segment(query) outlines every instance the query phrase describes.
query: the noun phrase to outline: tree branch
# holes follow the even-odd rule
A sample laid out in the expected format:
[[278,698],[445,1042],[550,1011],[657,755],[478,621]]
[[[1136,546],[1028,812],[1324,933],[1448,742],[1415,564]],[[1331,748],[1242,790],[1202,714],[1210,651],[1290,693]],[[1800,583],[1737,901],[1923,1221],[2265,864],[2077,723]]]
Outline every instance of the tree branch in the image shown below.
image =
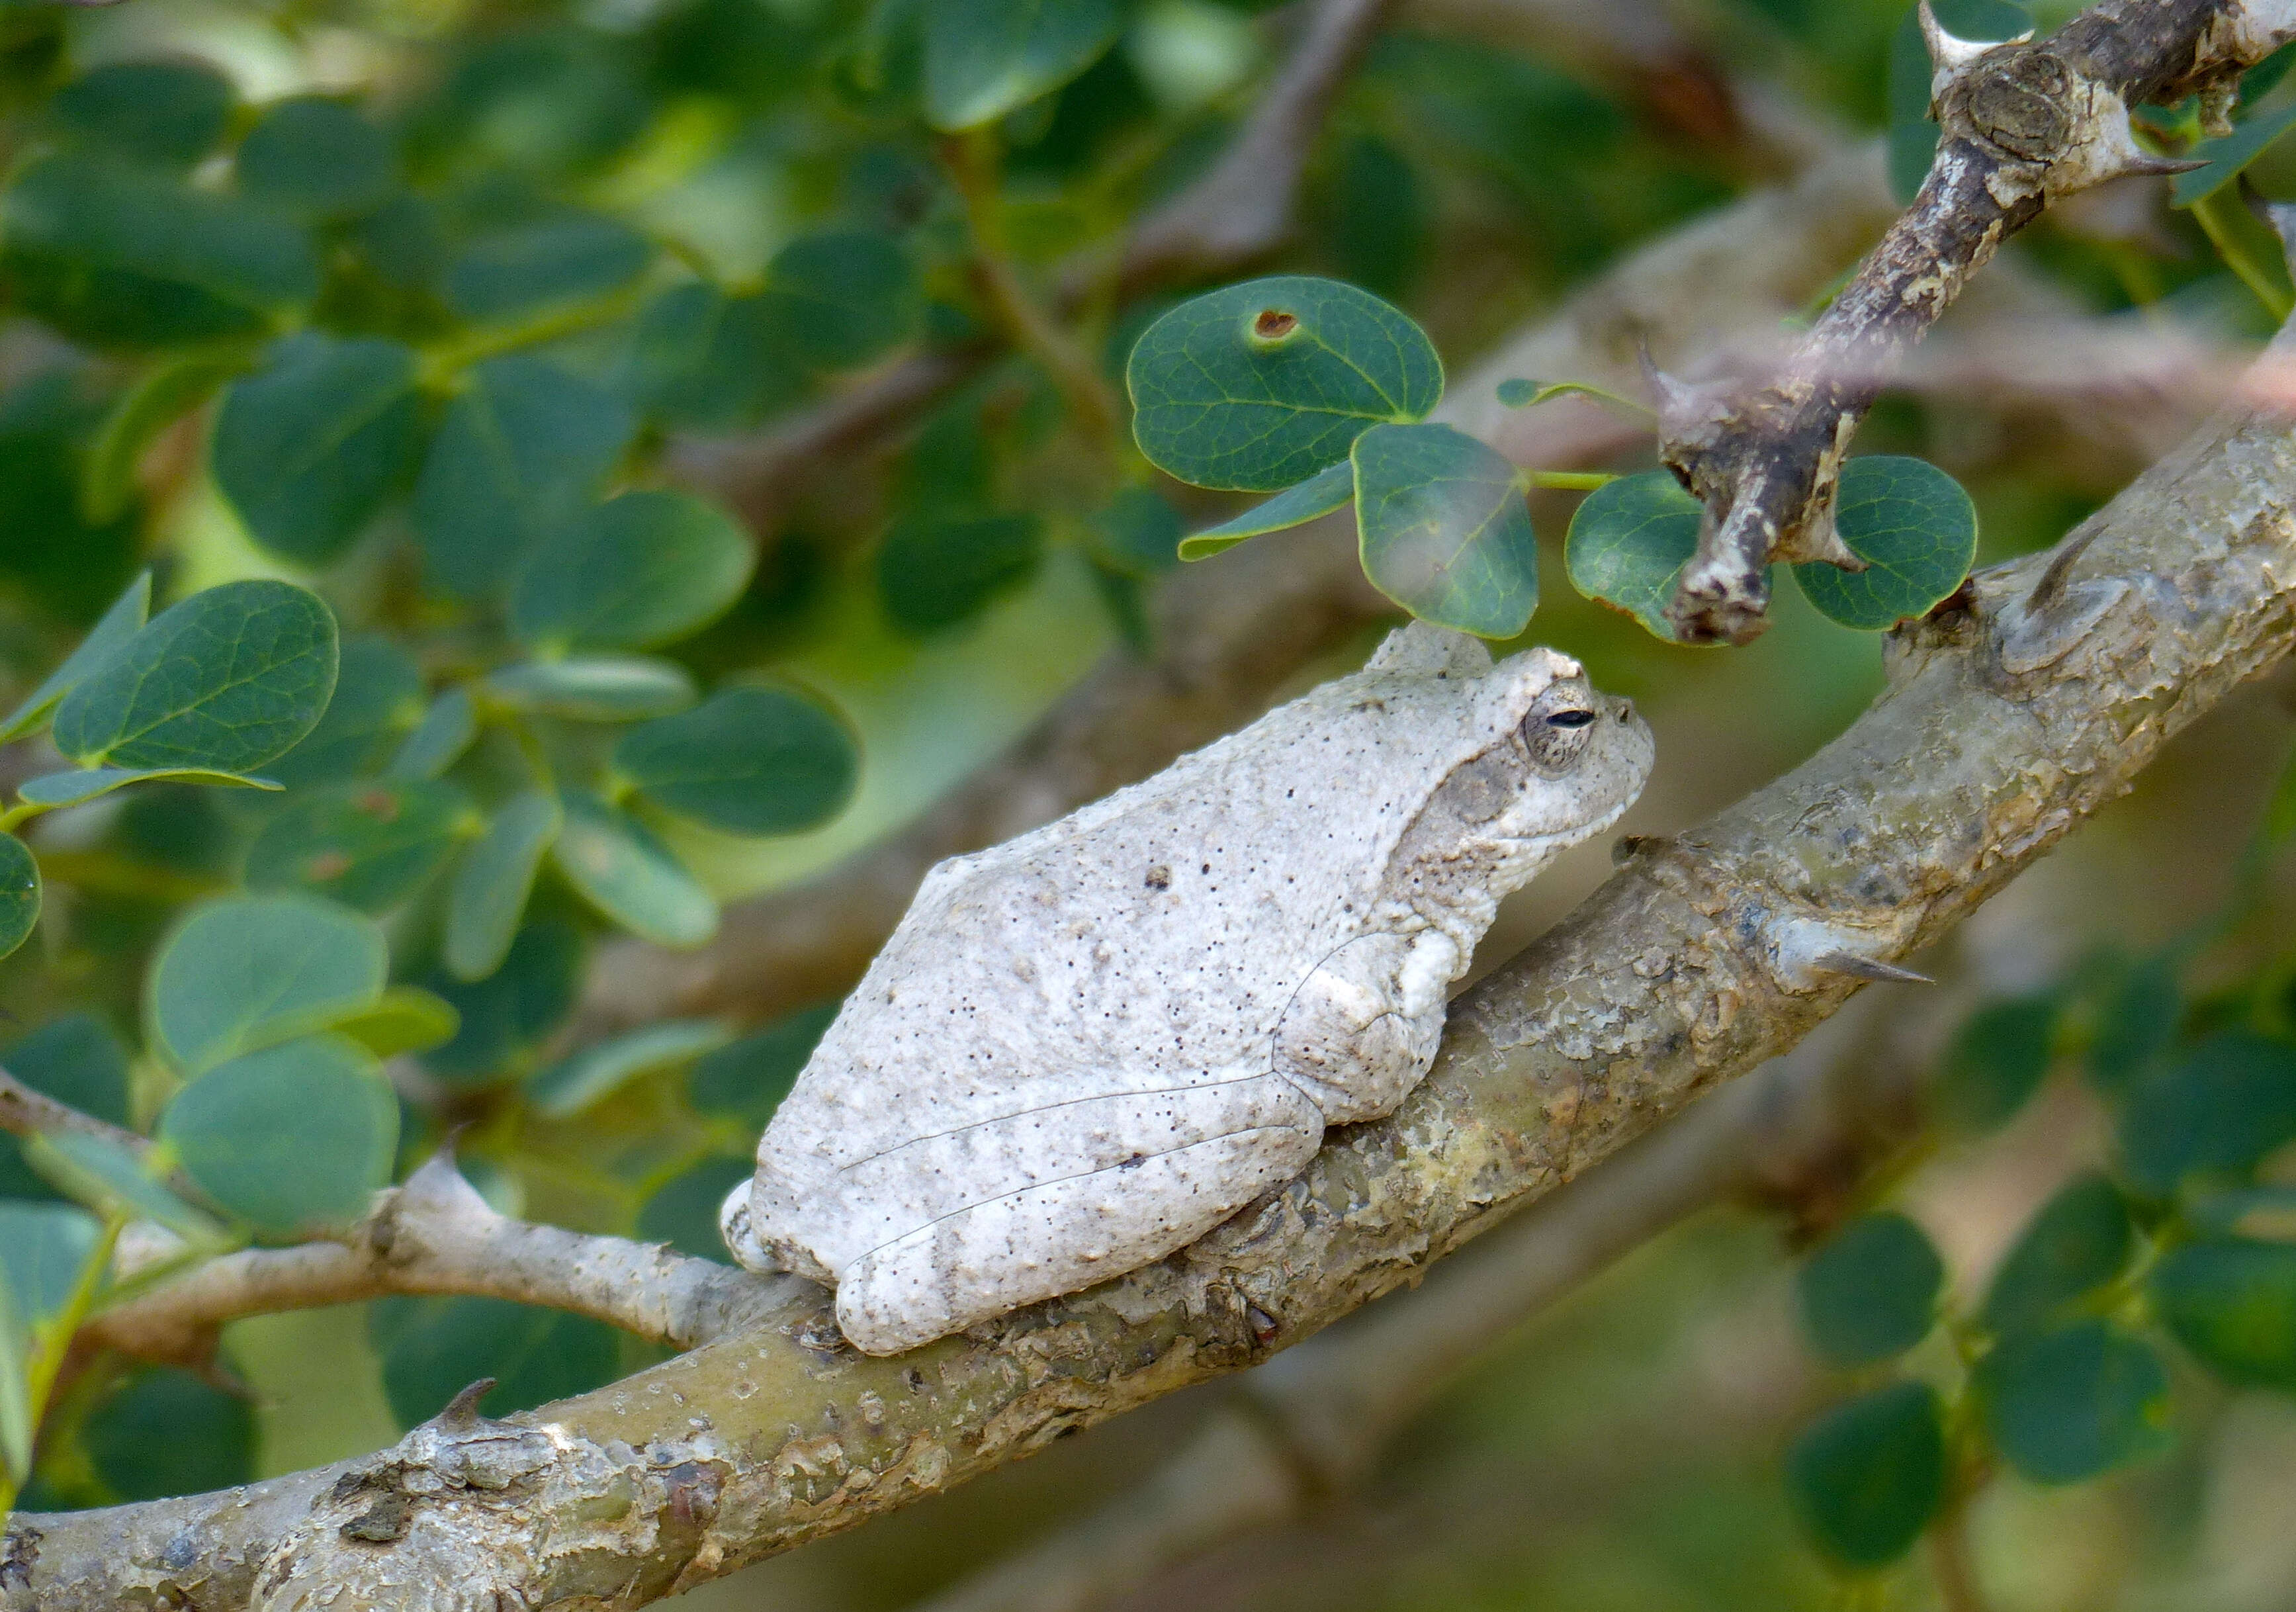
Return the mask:
[[2044,41],[1980,46],[1953,39],[1928,23],[1936,68],[1933,103],[1943,129],[1939,151],[1923,189],[1778,374],[1758,384],[1692,387],[1653,373],[1661,419],[1661,456],[1707,509],[1699,544],[1668,613],[1678,634],[1690,642],[1747,642],[1765,628],[1770,563],[1824,561],[1861,570],[1833,528],[1836,481],[1851,437],[1898,356],[1919,339],[2005,240],[2059,199],[2110,177],[2177,169],[2137,148],[2129,128],[2130,107],[2221,86],[2296,34],[2296,12],[2283,0],[2104,0]]
[[1306,1172],[1157,1265],[888,1360],[861,1356],[841,1343],[825,1293],[792,1281],[758,1322],[612,1386],[507,1422],[432,1423],[378,1456],[217,1496],[13,1521],[4,1550],[7,1612],[87,1612],[168,1594],[212,1612],[371,1605],[537,1606],[594,1598],[636,1606],[1021,1458],[1055,1436],[1300,1343],[1623,1146],[1699,1094],[1792,1047],[1858,988],[1837,959],[1894,960],[1938,937],[2127,785],[2169,737],[2290,648],[2296,624],[2296,440],[2285,411],[2224,414],[2072,534],[2076,555],[2030,555],[1975,577],[1962,606],[1894,636],[1888,690],[1839,738],[1793,772],[1675,840],[1647,846],[1554,930],[1454,1003],[1435,1070],[1388,1120],[1336,1129]]
[[0,1068],[0,1131],[25,1137],[46,1132],[86,1135],[108,1143],[141,1160],[149,1153],[152,1145],[148,1139],[85,1113],[23,1084],[4,1068]]
[[752,1318],[776,1292],[778,1282],[653,1246],[512,1220],[493,1211],[441,1150],[398,1187],[379,1193],[373,1209],[340,1240],[245,1250],[209,1260],[135,1298],[96,1314],[83,1331],[83,1340],[144,1358],[190,1363],[206,1360],[219,1324],[236,1318],[398,1294],[443,1294],[491,1296],[575,1312],[683,1349],[708,1341]]

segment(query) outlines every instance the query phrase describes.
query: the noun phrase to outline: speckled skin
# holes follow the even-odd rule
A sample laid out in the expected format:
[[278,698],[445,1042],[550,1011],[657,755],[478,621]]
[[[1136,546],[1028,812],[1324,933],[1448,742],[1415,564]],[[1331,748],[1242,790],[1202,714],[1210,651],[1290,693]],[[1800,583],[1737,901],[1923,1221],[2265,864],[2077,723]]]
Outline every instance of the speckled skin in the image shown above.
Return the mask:
[[726,1199],[726,1240],[746,1266],[794,1271],[836,1286],[840,1327],[865,1353],[895,1353],[1025,1304],[1091,1285],[1163,1256],[1305,1167],[1326,1126],[1390,1112],[1432,1063],[1448,993],[1504,897],[1558,851],[1609,826],[1638,793],[1652,758],[1650,733],[1625,703],[1595,694],[1567,657],[1534,648],[1495,668],[1480,641],[1417,624],[1392,635],[1364,671],[1330,682],[1151,778],[1004,845],[939,864],[819,1046],[760,1141],[755,1178]]

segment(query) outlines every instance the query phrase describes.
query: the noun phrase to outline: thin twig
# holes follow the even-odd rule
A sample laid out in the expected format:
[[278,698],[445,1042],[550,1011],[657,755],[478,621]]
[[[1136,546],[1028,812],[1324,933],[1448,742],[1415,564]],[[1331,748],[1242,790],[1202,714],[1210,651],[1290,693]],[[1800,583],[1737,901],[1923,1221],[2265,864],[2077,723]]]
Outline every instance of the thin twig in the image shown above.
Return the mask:
[[78,1134],[101,1139],[140,1160],[148,1155],[152,1144],[144,1137],[85,1113],[31,1088],[0,1067],[0,1131],[27,1137],[45,1133]]

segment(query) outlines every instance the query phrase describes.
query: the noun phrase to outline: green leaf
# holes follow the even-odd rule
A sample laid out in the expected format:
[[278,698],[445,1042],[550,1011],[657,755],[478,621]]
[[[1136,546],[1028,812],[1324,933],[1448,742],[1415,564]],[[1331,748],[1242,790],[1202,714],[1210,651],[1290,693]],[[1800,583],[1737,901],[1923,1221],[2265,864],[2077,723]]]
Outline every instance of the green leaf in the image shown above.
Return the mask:
[[2216,1035],[2198,1044],[2181,1062],[2141,1076],[2127,1093],[2120,1121],[2121,1154],[2130,1180],[2151,1192],[2166,1197],[2190,1175],[2238,1174],[2296,1135],[2296,1049],[2243,1031]]
[[0,725],[0,743],[9,743],[36,730],[44,724],[57,704],[110,656],[136,635],[147,620],[152,585],[150,572],[140,573],[120,597],[110,606],[79,645]]
[[381,1354],[382,1379],[394,1417],[407,1427],[435,1416],[453,1396],[479,1378],[492,1377],[497,1384],[483,1402],[489,1415],[506,1415],[599,1387],[620,1375],[619,1345],[613,1328],[583,1316],[489,1297],[394,1297],[374,1302],[370,1308],[370,1335]]
[[414,659],[394,638],[374,632],[347,637],[341,644],[339,673],[333,695],[316,727],[293,747],[265,766],[265,772],[291,788],[370,774],[387,760],[423,716],[423,674]]
[[149,1011],[155,1047],[184,1073],[194,1074],[232,1057],[320,1030],[359,1012],[379,999],[386,983],[388,958],[383,934],[373,920],[329,902],[301,895],[226,897],[196,906],[161,946],[150,975]]
[[839,1003],[830,1002],[802,1009],[755,1033],[730,1042],[702,1057],[689,1073],[689,1099],[699,1111],[737,1118],[749,1129],[762,1130],[790,1090],[839,1010]]
[[671,947],[698,947],[716,932],[718,909],[710,896],[652,832],[627,813],[583,792],[570,792],[561,797],[565,818],[550,851],[554,863],[570,885],[605,915],[644,939]]
[[12,835],[0,834],[0,958],[12,952],[26,941],[37,922],[42,904],[42,883],[37,860],[29,847]]
[[692,704],[699,693],[690,674],[674,662],[634,656],[588,656],[517,664],[489,674],[480,686],[488,698],[514,711],[585,721],[619,722],[666,715]]
[[1952,477],[1921,459],[1893,456],[1872,456],[1849,460],[1841,469],[1835,523],[1844,544],[1869,566],[1855,573],[1821,562],[1791,567],[1804,594],[1824,613],[1842,625],[1868,631],[1887,629],[1900,620],[1919,617],[1955,591],[1967,576],[1977,546],[1977,514],[1969,496]]
[[988,123],[1071,80],[1090,66],[1115,42],[1122,17],[1115,0],[938,0],[924,9],[923,59],[925,112],[932,127],[947,131],[968,129]]
[[163,1368],[142,1370],[97,1406],[80,1428],[80,1443],[99,1477],[120,1502],[135,1502],[212,1492],[252,1483],[257,1477],[255,1409],[247,1397],[213,1386],[185,1370]]
[[2234,180],[2296,124],[2296,103],[2244,119],[2230,135],[2201,142],[2183,155],[2187,159],[2204,162],[2207,166],[2174,176],[2171,186],[2171,206],[2186,209],[2215,193]]
[[2226,1239],[2190,1243],[2171,1250],[2152,1271],[2151,1287],[2156,1312],[2172,1334],[2214,1372],[2228,1383],[2296,1392],[2296,1246]]
[[396,160],[389,137],[349,107],[325,98],[307,96],[284,99],[268,107],[242,142],[235,158],[235,176],[242,193],[301,218],[324,222],[370,211],[390,197],[396,185]]
[[664,1183],[640,1209],[635,1233],[640,1241],[667,1243],[675,1252],[726,1264],[733,1263],[719,1230],[718,1213],[724,1201],[738,1183],[750,1179],[754,1164],[746,1158],[711,1158],[696,1164]]
[[66,1312],[82,1272],[100,1245],[101,1229],[94,1218],[80,1208],[61,1204],[27,1204],[0,1201],[0,1276],[4,1276],[19,1325],[36,1329]]
[[481,325],[602,296],[623,287],[640,275],[652,257],[652,247],[644,236],[613,219],[590,214],[569,214],[502,228],[474,240],[447,267],[443,281],[447,301],[464,318]]
[[2197,1234],[2296,1243],[2296,1187],[2280,1186],[2243,1188],[2210,1195],[2187,1205],[2185,1214]]
[[310,1035],[234,1057],[197,1076],[172,1099],[163,1116],[159,1135],[173,1147],[183,1169],[217,1205],[266,1233],[289,1235],[349,1222],[365,1212],[371,1195],[388,1182],[397,1143],[400,1110],[367,1049],[338,1035]]
[[88,448],[81,465],[80,504],[85,517],[99,525],[118,519],[130,508],[136,497],[135,473],[146,450],[160,434],[250,366],[250,357],[242,350],[194,351],[162,355],[119,396]]
[[1887,1359],[1918,1344],[1931,1328],[1944,1274],[1943,1263],[1923,1230],[1904,1215],[1893,1212],[1865,1214],[1846,1223],[1809,1254],[1797,1277],[1801,1312],[1807,1332],[1818,1353],[1837,1366],[1857,1367]]
[[1025,582],[1037,568],[1043,547],[1042,522],[1033,514],[1008,514],[966,521],[914,515],[901,518],[890,528],[878,551],[876,570],[879,591],[890,620],[906,630],[921,634],[955,625],[984,609],[996,596]]
[[681,492],[647,491],[624,494],[568,522],[547,539],[528,561],[515,588],[510,614],[520,639],[545,653],[649,648],[689,635],[723,613],[742,592],[754,563],[754,550],[746,534],[718,509]]
[[1390,298],[1409,290],[1423,260],[1430,238],[1427,190],[1406,154],[1385,139],[1367,134],[1348,141],[1335,166],[1327,228],[1337,264],[1346,278]]
[[1999,1128],[2020,1110],[2045,1080],[2052,1062],[2060,1005],[2054,995],[2045,993],[1985,1004],[1965,1019],[1948,1046],[1933,1094],[1933,1105],[1940,1118],[1964,1131],[1980,1135]]
[[278,791],[284,786],[273,779],[201,768],[160,768],[152,769],[98,769],[46,774],[26,780],[17,792],[23,802],[51,810],[83,803],[125,786],[142,782],[163,781]]
[[332,614],[316,595],[286,583],[258,580],[226,583],[195,595],[158,615],[72,688],[56,711],[53,737],[58,748],[85,767],[191,768],[246,773],[277,756],[313,730],[332,695],[338,670],[337,632]]
[[410,781],[439,778],[458,761],[477,736],[478,724],[475,703],[466,690],[459,687],[442,692],[425,711],[420,722],[404,742],[383,771],[386,780]]
[[163,168],[188,169],[214,149],[225,136],[236,97],[229,82],[212,68],[188,61],[119,62],[90,70],[58,90],[49,110],[63,138],[104,154]]
[[424,1067],[443,1081],[465,1085],[511,1072],[548,1040],[570,1016],[578,995],[586,950],[581,933],[568,924],[546,920],[520,929],[499,968],[481,981],[465,983],[442,972],[428,976],[425,984],[456,1009],[461,1020],[455,1040],[423,1056]]
[[536,1075],[529,1083],[529,1094],[537,1112],[549,1118],[566,1118],[583,1111],[633,1080],[684,1065],[726,1043],[730,1036],[723,1025],[712,1020],[666,1020],[587,1047]]
[[1985,1324],[1997,1334],[2032,1330],[2063,1318],[2062,1310],[2120,1275],[2134,1248],[2134,1233],[2127,1205],[2118,1188],[2103,1175],[2083,1174],[2059,1191],[2038,1212],[2004,1260],[1990,1286],[1981,1314]]
[[1669,642],[1679,642],[1665,613],[1677,588],[1681,572],[1695,552],[1702,518],[1702,507],[1667,471],[1652,471],[1623,477],[1588,494],[1575,512],[1565,542],[1566,572],[1572,585],[1581,595],[1628,613],[1651,634]]
[[477,365],[439,422],[415,487],[411,514],[431,580],[457,598],[476,600],[497,595],[545,536],[587,508],[627,449],[637,424],[628,407],[610,391],[536,357],[512,355]]
[[803,236],[784,246],[772,260],[762,300],[767,334],[775,352],[798,367],[831,371],[857,367],[913,337],[921,321],[923,303],[914,269],[897,239],[874,232],[841,229]]
[[83,1010],[53,1019],[11,1044],[0,1057],[0,1064],[23,1083],[98,1119],[126,1128],[129,1122],[129,1062],[127,1053],[106,1021]]
[[1522,473],[1488,447],[1447,424],[1374,425],[1357,438],[1351,451],[1362,564],[1374,587],[1420,619],[1496,640],[1514,637],[1525,629],[1538,602],[1538,548],[1525,498],[1528,482]]
[[[18,1316],[11,1284],[0,1280],[0,1476],[12,1497],[31,1477],[35,1429],[28,1382],[32,1342],[29,1323]],[[0,1254],[0,1266],[4,1264],[5,1255]]]
[[254,841],[248,854],[245,880],[251,890],[302,888],[361,911],[380,915],[417,894],[454,852],[475,821],[470,800],[461,790],[440,781],[354,781],[317,788],[291,802]]
[[89,1133],[62,1132],[31,1136],[23,1141],[27,1162],[61,1192],[103,1215],[150,1220],[196,1247],[221,1248],[232,1239],[215,1219],[189,1205],[153,1178],[136,1157],[117,1144]]
[[2153,1068],[2176,1040],[2183,1008],[2177,960],[2165,950],[2128,964],[2099,991],[2088,1055],[2088,1073],[2092,1084],[2109,1096],[2121,1095],[2142,1074]]
[[322,566],[341,556],[412,471],[420,445],[422,414],[414,353],[398,342],[372,338],[340,339],[306,331],[279,341],[261,371],[233,383],[226,393],[214,428],[210,454],[215,480],[259,546],[303,565]]
[[511,948],[539,868],[560,828],[562,815],[556,798],[545,790],[529,789],[510,799],[498,809],[456,871],[449,901],[444,951],[447,966],[455,977],[466,982],[482,980],[501,966]]
[[726,432],[750,425],[804,397],[809,384],[794,355],[783,350],[776,336],[775,305],[764,293],[734,297],[709,284],[693,283],[672,287],[651,302],[631,328],[619,372],[619,383],[646,413],[668,425]]
[[332,1032],[357,1042],[377,1058],[387,1058],[405,1053],[422,1053],[445,1045],[455,1038],[460,1024],[455,1008],[436,994],[415,986],[390,986],[370,1006],[331,1025]]
[[2078,1483],[2166,1446],[2169,1397],[2166,1373],[2152,1348],[2097,1320],[2005,1342],[1979,1362],[1972,1378],[1992,1438],[2005,1457],[2023,1475],[2044,1485]]
[[1882,1567],[1903,1556],[1919,1538],[1940,1507],[1945,1492],[1946,1456],[1941,1409],[1935,1390],[1924,1383],[1901,1381],[1838,1405],[1797,1438],[1787,1457],[1788,1483],[1799,1514],[1820,1549],[1843,1566],[1858,1568]]
[[819,826],[836,815],[851,797],[859,764],[854,740],[841,721],[815,701],[786,688],[742,687],[723,690],[691,711],[642,724],[623,736],[614,750],[613,766],[646,800],[670,812],[730,834],[758,835],[788,834]]
[[1093,556],[1102,564],[1123,575],[1144,581],[1172,569],[1181,557],[1179,548],[1185,530],[1182,515],[1167,499],[1147,488],[1129,487],[1119,489],[1092,518],[1090,528]]
[[1184,538],[1178,544],[1178,557],[1184,561],[1200,560],[1223,551],[1250,538],[1302,524],[1343,507],[1355,498],[1355,468],[1351,462],[1344,461],[1326,467],[1303,481],[1223,522]]
[[1210,488],[1267,492],[1286,489],[1342,460],[1357,437],[1374,424],[1417,422],[1436,406],[1444,387],[1441,362],[1423,332],[1404,314],[1366,292],[1335,282],[1298,276],[1251,281],[1191,300],[1158,318],[1134,346],[1128,367],[1136,440],[1149,460],[1179,480]]
[[282,316],[311,302],[320,290],[319,265],[305,232],[254,203],[186,186],[168,177],[80,155],[64,154],[37,161],[21,175],[5,196],[5,259],[12,289],[21,306],[74,337],[101,345],[166,345],[263,333]]

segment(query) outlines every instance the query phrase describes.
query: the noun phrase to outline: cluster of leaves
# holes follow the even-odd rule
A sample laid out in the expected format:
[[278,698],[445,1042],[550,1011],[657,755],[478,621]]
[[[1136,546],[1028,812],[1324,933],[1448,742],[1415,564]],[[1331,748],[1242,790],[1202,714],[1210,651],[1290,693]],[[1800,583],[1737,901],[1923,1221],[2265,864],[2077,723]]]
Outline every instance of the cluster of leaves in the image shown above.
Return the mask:
[[1844,1222],[1809,1254],[1798,1273],[1801,1313],[1814,1351],[1858,1387],[1799,1436],[1787,1460],[1792,1495],[1816,1542],[1845,1567],[1869,1571],[1896,1561],[1931,1526],[1957,1514],[2000,1468],[2048,1486],[2079,1484],[2166,1449],[2173,1439],[2171,1344],[2206,1376],[2227,1386],[2296,1393],[2296,1180],[2287,1174],[2287,1145],[2296,1141],[2296,1021],[2285,956],[2237,983],[2194,999],[2179,986],[2191,946],[2144,956],[2098,955],[2055,987],[1980,1006],[1956,1032],[1931,1086],[1933,1121],[1950,1137],[1981,1139],[2018,1115],[2056,1068],[2077,1067],[2114,1141],[2104,1168],[2081,1170],[2046,1199],[2013,1239],[1972,1309],[1946,1300],[1948,1267],[1920,1226],[1901,1213],[1880,1208]]
[[[1406,315],[1357,287],[1296,276],[1240,284],[1187,301],[1151,325],[1132,351],[1128,369],[1136,442],[1149,460],[1174,477],[1202,487],[1276,493],[1264,503],[1182,541],[1180,556],[1193,560],[1355,505],[1364,572],[1378,589],[1418,618],[1498,640],[1521,635],[1538,603],[1538,544],[1525,497],[1533,486],[1594,489],[1575,514],[1564,545],[1569,578],[1580,593],[1627,613],[1658,637],[1674,638],[1664,611],[1698,542],[1702,506],[1665,471],[1623,476],[1525,471],[1456,428],[1426,419],[1443,396],[1443,369],[1431,341]],[[1837,530],[1867,569],[1854,573],[1822,563],[1792,566],[1797,582],[1819,611],[1847,627],[1875,631],[1923,614],[1961,586],[1977,550],[1977,515],[1969,497],[1948,473],[1920,459],[1878,455],[1850,460],[1841,476]],[[1510,382],[1502,400],[1525,407],[1584,386]]]

